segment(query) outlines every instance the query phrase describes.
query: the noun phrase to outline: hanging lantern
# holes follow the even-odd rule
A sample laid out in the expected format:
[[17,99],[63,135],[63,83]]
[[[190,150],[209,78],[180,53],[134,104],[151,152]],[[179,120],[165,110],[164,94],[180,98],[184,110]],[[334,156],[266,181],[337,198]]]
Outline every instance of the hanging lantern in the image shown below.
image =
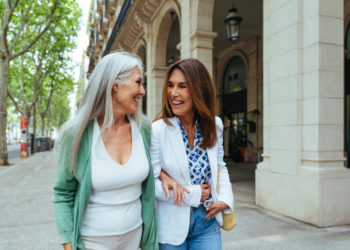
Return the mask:
[[237,42],[239,38],[240,26],[242,19],[237,13],[237,9],[233,7],[229,11],[229,13],[224,21],[226,25],[227,31],[228,40],[230,40],[233,44]]

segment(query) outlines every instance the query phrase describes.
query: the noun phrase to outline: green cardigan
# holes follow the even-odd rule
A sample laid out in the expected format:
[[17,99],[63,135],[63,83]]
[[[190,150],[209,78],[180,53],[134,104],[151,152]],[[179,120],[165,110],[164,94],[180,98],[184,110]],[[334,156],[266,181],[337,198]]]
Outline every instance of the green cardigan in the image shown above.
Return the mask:
[[[61,143],[58,164],[58,172],[54,189],[54,194],[53,199],[55,210],[57,228],[61,239],[60,244],[72,242],[73,249],[85,249],[83,241],[80,232],[80,228],[83,217],[90,198],[91,186],[91,148],[94,123],[90,121],[83,134],[80,144],[77,160],[77,168],[76,176],[72,176],[69,169],[69,165],[72,142],[72,135]],[[143,231],[140,248],[144,250],[158,250],[157,233],[157,225],[155,209],[154,177],[149,152],[151,123],[144,118],[140,131],[143,139],[146,153],[150,168],[148,176],[142,183],[142,192],[141,196],[143,227]]]

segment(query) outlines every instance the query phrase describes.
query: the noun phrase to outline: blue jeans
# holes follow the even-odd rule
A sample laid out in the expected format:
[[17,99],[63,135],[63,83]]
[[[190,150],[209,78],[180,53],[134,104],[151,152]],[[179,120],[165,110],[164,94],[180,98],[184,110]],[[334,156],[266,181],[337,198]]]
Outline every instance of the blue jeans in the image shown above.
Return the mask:
[[197,208],[191,208],[191,212],[190,223],[189,231],[186,240],[182,244],[177,246],[168,244],[159,244],[159,250],[222,250],[221,239],[221,234],[219,225],[215,218],[205,218],[207,212],[202,204]]

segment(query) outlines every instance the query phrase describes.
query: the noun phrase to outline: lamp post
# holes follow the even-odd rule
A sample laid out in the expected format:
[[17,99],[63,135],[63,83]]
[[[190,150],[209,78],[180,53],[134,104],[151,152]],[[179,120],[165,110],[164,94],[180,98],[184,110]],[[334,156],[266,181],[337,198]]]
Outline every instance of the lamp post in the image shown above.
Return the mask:
[[234,44],[238,41],[239,37],[240,28],[240,24],[242,20],[242,18],[237,14],[237,10],[238,9],[234,8],[234,1],[232,1],[233,3],[233,7],[230,9],[228,14],[224,22],[225,22],[227,30],[228,41],[229,40]]

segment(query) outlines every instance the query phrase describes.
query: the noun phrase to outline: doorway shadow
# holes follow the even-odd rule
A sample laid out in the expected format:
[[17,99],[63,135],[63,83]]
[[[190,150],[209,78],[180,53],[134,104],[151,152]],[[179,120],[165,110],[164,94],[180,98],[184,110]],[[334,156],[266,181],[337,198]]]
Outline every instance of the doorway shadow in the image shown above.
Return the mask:
[[255,172],[257,164],[255,163],[241,163],[233,162],[231,158],[225,157],[224,160],[226,162],[226,166],[228,170],[230,178],[231,183],[242,182],[255,182]]

